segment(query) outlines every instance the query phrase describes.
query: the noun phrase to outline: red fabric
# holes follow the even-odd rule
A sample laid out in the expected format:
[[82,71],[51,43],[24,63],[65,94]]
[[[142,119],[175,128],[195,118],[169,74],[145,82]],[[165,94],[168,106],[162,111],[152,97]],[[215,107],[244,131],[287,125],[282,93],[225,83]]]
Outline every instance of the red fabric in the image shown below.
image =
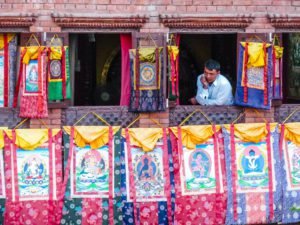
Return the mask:
[[[47,95],[46,89],[47,67],[47,62],[46,58],[47,54],[46,50],[39,52],[39,57],[38,62],[39,66],[38,70],[39,80],[39,84],[38,84],[41,91],[42,92],[37,94],[31,95],[21,95],[20,108],[20,112],[19,117],[28,118],[43,118],[48,117]],[[21,73],[19,79],[23,77],[22,81],[21,82],[21,90],[24,90],[25,86],[24,79],[23,75]],[[21,61],[20,63],[24,66],[25,66]]]
[[[66,73],[65,58],[65,50],[64,46],[61,47],[62,51],[61,65],[62,77],[62,93],[63,99],[66,99]],[[49,68],[50,70],[50,67]]]
[[172,218],[172,214],[171,195],[171,190],[170,177],[169,158],[168,150],[167,135],[166,128],[163,128],[163,153],[164,171],[164,176],[166,180],[165,183],[165,193],[167,197],[167,210],[168,224],[172,224],[173,223]]
[[[174,224],[179,225],[191,224],[192,225],[207,224],[211,224],[215,225],[220,224],[225,224],[226,204],[226,193],[207,194],[191,195],[187,195],[183,196],[181,190],[180,174],[181,160],[180,152],[179,146],[183,146],[180,140],[181,133],[180,126],[178,132],[178,140],[172,132],[170,132],[170,136],[172,145],[172,154],[174,169],[174,175],[176,196],[175,205],[175,219]],[[224,149],[221,141],[219,147],[220,153],[220,157],[224,158]],[[224,171],[225,169],[224,159],[221,163],[221,170]],[[224,181],[225,179],[224,175],[223,180],[224,187],[225,185]]]
[[266,202],[265,197],[265,193],[257,193],[253,192],[251,193],[246,193],[246,206],[251,206],[246,208],[247,212],[247,219],[246,217],[247,224],[257,224],[266,223],[266,207],[261,207],[264,206],[265,206]]
[[269,172],[268,170],[269,182],[269,209],[270,219],[273,220],[274,218],[274,211],[273,204],[274,200],[273,195],[273,170],[272,163],[273,165],[271,151],[272,151],[271,146],[271,137],[270,124],[268,123],[266,124],[268,133],[267,136],[267,140],[268,162],[268,166]]
[[[177,78],[176,82],[177,80],[176,85],[176,94],[177,98],[176,102],[178,106],[180,104],[179,97],[179,53],[176,59],[176,68],[175,66],[176,70]],[[179,46],[180,42],[180,34],[177,34],[176,37],[176,46]]]
[[23,58],[27,50],[26,47],[21,54],[20,61],[19,70],[19,74],[16,85],[14,96],[13,108],[16,108],[17,106],[19,92],[20,86],[22,82],[23,76],[23,68],[24,66],[22,62],[23,60]]
[[146,224],[157,225],[159,224],[158,217],[157,213],[159,209],[158,210],[158,205],[157,203],[153,204],[153,202],[141,202],[140,204],[139,202],[140,207],[139,216],[140,214],[139,221],[140,219],[139,223],[143,225]]
[[82,201],[82,225],[102,225],[102,199],[100,198],[84,198]]
[[133,173],[132,162],[131,147],[129,134],[128,129],[127,127],[125,130],[126,139],[126,143],[128,155],[128,165],[130,177],[130,182],[129,180],[130,186],[130,197],[133,201],[134,217],[134,224],[140,224],[140,220],[138,219],[137,212],[138,211],[137,209],[139,205],[136,200],[136,194],[135,183]]
[[264,105],[268,105],[268,99],[269,95],[268,90],[268,77],[267,72],[268,68],[267,61],[266,43],[264,41],[263,45],[264,55],[264,60],[265,64],[264,69]]
[[122,65],[121,70],[122,70],[121,79],[121,94],[120,105],[123,106],[129,106],[130,102],[130,66],[129,49],[132,49],[132,39],[131,34],[122,34],[120,35],[121,49]]
[[[17,160],[16,155],[17,146],[13,145],[15,141],[15,130],[13,130],[13,140],[10,140],[5,134],[5,152],[4,156],[5,160],[5,170],[6,192],[7,196],[6,201],[4,217],[4,225],[22,225],[26,224],[37,225],[56,225],[60,224],[60,220],[62,211],[58,210],[58,201],[53,198],[58,193],[54,193],[49,181],[49,200],[19,200],[19,195],[17,173]],[[53,158],[55,166],[56,167],[52,169],[56,172],[56,180],[52,181],[57,183],[56,190],[57,192],[61,189],[62,173],[61,142],[61,131],[56,136],[52,137],[52,142],[55,146],[55,159]],[[53,175],[53,171],[49,171],[49,175]],[[53,195],[50,201],[50,193],[54,194]],[[49,162],[50,166],[52,164],[51,159]]]
[[216,193],[220,193],[219,170],[219,159],[218,142],[218,136],[217,134],[215,125],[212,125],[213,130],[214,134],[213,135],[214,148],[214,152],[215,168],[216,185]]
[[234,124],[231,124],[230,131],[230,140],[231,158],[231,162],[232,180],[232,192],[233,204],[233,213],[235,222],[238,218],[237,211],[237,193],[236,186],[237,176],[236,172],[237,168],[236,163],[236,156],[235,141],[234,128]]
[[159,50],[157,47],[155,50],[155,55],[156,71],[156,81],[157,85],[159,84],[160,76],[159,77],[160,71],[160,63],[159,56],[160,58]]
[[244,83],[243,81],[244,89],[244,102],[247,103],[248,101],[248,89],[247,85],[248,81],[248,76],[247,72],[248,68],[247,69],[248,57],[248,42],[245,43],[244,59]]
[[7,34],[5,34],[3,35],[4,39],[4,107],[8,107],[8,103],[9,89],[9,60],[8,43]]
[[112,225],[114,224],[114,213],[113,196],[113,148],[112,144],[113,140],[113,130],[111,126],[109,128],[109,165],[109,224]]
[[275,97],[276,93],[276,60],[275,49],[273,45],[272,53],[273,69],[273,97]]

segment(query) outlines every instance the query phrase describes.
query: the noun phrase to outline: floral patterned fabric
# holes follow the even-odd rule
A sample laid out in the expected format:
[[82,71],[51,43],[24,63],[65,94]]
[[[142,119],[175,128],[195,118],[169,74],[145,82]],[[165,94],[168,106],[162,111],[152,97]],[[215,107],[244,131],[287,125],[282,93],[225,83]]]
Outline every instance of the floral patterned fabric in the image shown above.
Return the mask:
[[[203,224],[209,224],[213,225],[220,224],[224,224],[225,220],[226,206],[226,195],[225,188],[226,186],[225,177],[221,175],[225,168],[224,159],[224,153],[221,133],[218,133],[219,144],[218,153],[219,159],[216,159],[215,155],[214,144],[210,141],[206,142],[202,145],[197,145],[194,150],[187,150],[184,145],[182,150],[179,149],[178,140],[174,134],[170,131],[172,146],[174,165],[174,171],[176,192],[175,207],[175,223],[179,225],[188,224],[194,225]],[[219,181],[220,188],[219,191],[216,185]],[[219,170],[215,168],[218,164]],[[200,167],[196,167],[198,162]],[[219,171],[215,174],[215,170]]]
[[59,219],[61,212],[59,209],[59,199],[62,181],[61,131],[59,133],[51,138],[52,147],[47,143],[31,151],[22,149],[17,146],[13,145],[13,141],[5,135],[5,145],[4,149],[5,171],[6,193],[6,201],[4,219],[4,224],[9,225],[22,225],[26,224],[31,225],[38,225],[42,224],[47,225],[56,225],[60,224]]
[[[81,193],[76,193],[76,189],[72,189],[71,182],[75,182],[73,177],[75,174],[68,176],[67,185],[64,197],[63,204],[63,212],[61,222],[61,224],[71,224],[69,223],[88,225],[94,224],[101,225],[109,224],[109,196],[103,197],[97,197],[97,195],[106,196],[102,193],[98,193],[94,196],[88,196],[89,193],[93,194],[93,191],[84,191],[83,189]],[[113,212],[113,216],[114,224],[122,224],[122,211],[121,182],[121,158],[120,131],[114,135],[113,143],[114,141],[114,159],[113,163],[114,169],[114,185]],[[70,136],[64,132],[64,137],[65,155],[64,159],[65,164],[65,168],[67,168],[68,160],[70,156]],[[80,177],[80,174],[77,173],[76,182],[78,182],[78,179],[83,179],[83,176]],[[81,170],[81,175],[90,173],[92,171],[88,171],[82,172]],[[79,188],[77,184],[75,184],[76,188],[78,188]],[[77,153],[75,157],[79,156]],[[93,151],[98,151],[96,150],[90,150]],[[89,180],[84,180],[87,182]]]

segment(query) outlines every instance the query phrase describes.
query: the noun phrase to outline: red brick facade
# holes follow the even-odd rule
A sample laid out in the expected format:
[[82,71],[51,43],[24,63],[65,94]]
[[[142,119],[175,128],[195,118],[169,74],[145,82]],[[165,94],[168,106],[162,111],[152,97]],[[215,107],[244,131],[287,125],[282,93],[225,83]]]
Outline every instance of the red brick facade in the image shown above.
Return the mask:
[[[70,17],[73,18],[85,18],[93,15],[101,22],[101,18],[118,18],[124,16],[128,19],[128,26],[142,33],[167,33],[173,30],[172,25],[168,27],[164,18],[171,18],[171,23],[175,23],[176,18],[197,18],[191,29],[202,30],[212,26],[212,30],[217,29],[222,29],[222,26],[237,27],[239,32],[254,33],[266,33],[292,29],[296,30],[300,28],[300,0],[25,0],[0,0],[0,18],[1,30],[5,32],[14,22],[13,18],[21,17],[27,21],[32,21],[30,17],[34,18],[33,23],[27,23],[26,29],[21,31],[34,32],[59,32],[63,31],[64,27],[59,26],[54,14],[59,14],[60,18]],[[169,116],[168,111],[162,113],[142,114],[140,122],[140,126],[145,127],[154,125],[152,118],[156,120],[165,126],[169,125]],[[52,127],[56,127],[61,125],[61,109],[51,109],[49,118],[44,121]],[[246,112],[246,122],[258,122],[262,121],[261,116],[256,113]],[[101,24],[97,25],[93,18],[84,19],[86,24],[92,23],[95,29],[101,31]],[[274,110],[262,114],[267,118],[273,121],[274,115]],[[39,121],[31,120],[31,127],[37,127],[41,124]],[[117,22],[112,19],[106,28],[113,29],[113,24]],[[240,23],[231,25],[225,18],[231,18],[232,22],[240,21]],[[139,23],[136,19],[147,18]],[[187,26],[191,26],[194,22],[190,22]],[[208,17],[208,26],[206,23]]]

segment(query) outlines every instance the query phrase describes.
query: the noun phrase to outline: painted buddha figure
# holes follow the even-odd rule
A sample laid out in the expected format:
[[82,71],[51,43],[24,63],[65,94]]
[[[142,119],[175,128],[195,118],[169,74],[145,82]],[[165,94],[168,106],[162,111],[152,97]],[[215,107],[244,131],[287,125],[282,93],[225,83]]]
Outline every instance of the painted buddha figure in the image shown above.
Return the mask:
[[206,178],[208,177],[209,167],[209,160],[205,154],[200,152],[198,152],[193,155],[191,163],[191,167],[193,174],[195,178]]
[[150,165],[149,164],[149,160],[148,158],[144,158],[143,163],[143,165],[139,172],[138,176],[139,180],[146,179],[148,179],[152,177],[153,176],[153,172]]
[[262,155],[260,154],[259,150],[257,151],[254,149],[250,149],[248,153],[248,155],[244,155],[242,159],[242,166],[245,174],[254,173],[252,172],[262,173],[264,168],[264,159]]

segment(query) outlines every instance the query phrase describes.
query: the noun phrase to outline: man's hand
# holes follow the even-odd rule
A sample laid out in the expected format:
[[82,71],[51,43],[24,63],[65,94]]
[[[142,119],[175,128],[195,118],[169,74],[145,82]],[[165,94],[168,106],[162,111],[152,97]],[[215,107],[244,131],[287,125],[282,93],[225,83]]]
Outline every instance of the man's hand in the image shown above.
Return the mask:
[[202,84],[204,89],[208,89],[209,84],[206,80],[204,76],[203,77],[202,75],[200,80]]
[[189,102],[191,102],[191,104],[195,105],[199,104],[198,103],[195,97],[192,98],[191,99],[190,97]]

